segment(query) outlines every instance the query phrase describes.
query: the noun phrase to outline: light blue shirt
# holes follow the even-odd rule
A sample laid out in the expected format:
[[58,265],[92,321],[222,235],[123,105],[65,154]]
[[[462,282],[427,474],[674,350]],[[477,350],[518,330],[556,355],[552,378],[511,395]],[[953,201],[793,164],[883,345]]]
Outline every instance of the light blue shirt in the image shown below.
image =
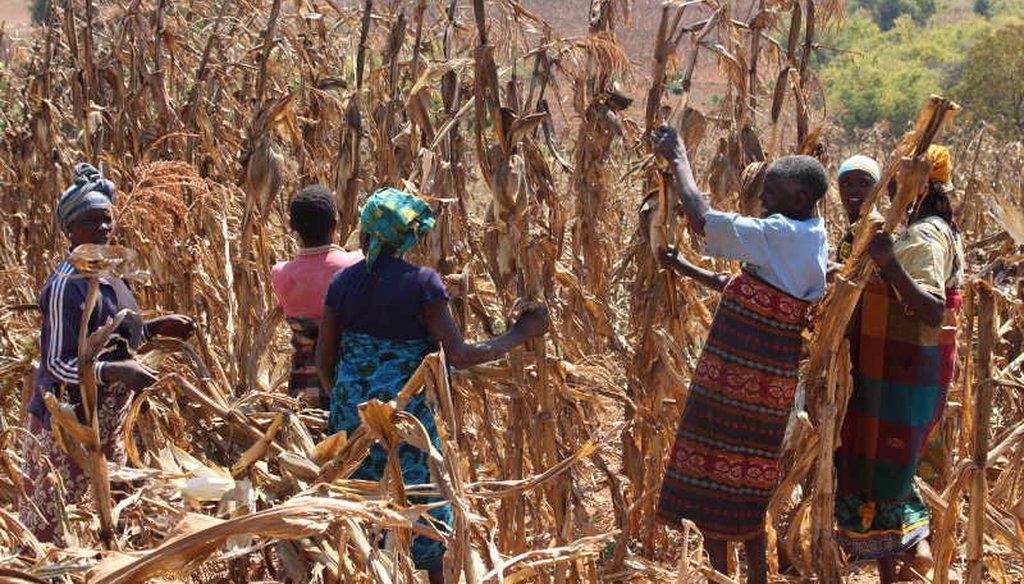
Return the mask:
[[803,221],[794,220],[780,214],[774,214],[766,218],[747,217],[732,213],[709,210],[705,215],[705,255],[745,262],[749,270],[767,283],[792,296],[807,301],[816,301],[824,295],[826,284],[826,270],[828,254],[827,235],[821,218],[813,218]]

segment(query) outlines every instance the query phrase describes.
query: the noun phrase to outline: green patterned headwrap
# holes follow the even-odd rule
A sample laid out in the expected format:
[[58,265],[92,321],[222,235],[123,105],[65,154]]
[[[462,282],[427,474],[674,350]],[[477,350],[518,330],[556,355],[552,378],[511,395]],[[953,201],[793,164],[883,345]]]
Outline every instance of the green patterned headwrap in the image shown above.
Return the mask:
[[369,238],[366,260],[368,269],[372,269],[373,264],[384,246],[390,246],[395,250],[396,256],[400,257],[417,243],[420,234],[426,233],[433,229],[436,222],[431,209],[425,201],[417,197],[393,188],[384,188],[378,190],[371,196],[362,209],[360,217],[360,228]]

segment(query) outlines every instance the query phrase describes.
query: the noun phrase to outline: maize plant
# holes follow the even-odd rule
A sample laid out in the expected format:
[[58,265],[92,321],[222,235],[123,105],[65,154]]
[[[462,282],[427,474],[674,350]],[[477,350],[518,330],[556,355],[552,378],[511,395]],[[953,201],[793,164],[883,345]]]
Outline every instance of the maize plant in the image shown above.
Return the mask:
[[[659,269],[655,252],[670,244],[705,268],[736,272],[738,264],[699,257],[699,241],[675,212],[673,181],[654,157],[649,136],[663,123],[677,127],[690,152],[698,180],[715,207],[757,215],[766,167],[778,156],[806,152],[828,164],[856,151],[874,154],[900,182],[880,228],[898,233],[928,144],[941,140],[953,147],[968,275],[958,366],[942,428],[944,462],[918,482],[933,512],[935,582],[1024,580],[1024,356],[1021,264],[1024,238],[1024,147],[1000,142],[983,127],[949,126],[956,103],[929,98],[914,131],[898,144],[878,130],[853,143],[834,133],[813,66],[821,29],[842,24],[843,3],[832,0],[590,0],[586,2],[427,0],[76,0],[50,3],[43,24],[0,46],[0,238],[0,578],[24,582],[265,581],[410,583],[418,581],[410,550],[414,535],[446,542],[445,575],[448,582],[736,582],[743,574],[714,572],[692,524],[670,532],[654,521],[661,479],[690,378],[717,304],[717,296]],[[499,361],[465,370],[450,370],[441,351],[427,357],[393,402],[362,403],[358,431],[326,437],[327,413],[288,396],[289,338],[269,282],[270,266],[295,252],[287,211],[289,195],[310,182],[330,186],[340,208],[340,245],[356,247],[359,206],[373,190],[389,185],[419,195],[433,207],[439,224],[408,257],[442,274],[456,320],[470,338],[501,333],[525,309],[542,302],[552,311],[551,333]],[[199,330],[191,342],[151,339],[138,358],[158,373],[158,382],[132,399],[124,432],[129,465],[107,464],[95,441],[95,380],[84,379],[87,416],[82,424],[55,395],[46,399],[62,441],[91,479],[86,499],[59,501],[71,546],[39,541],[19,520],[26,449],[35,445],[24,416],[39,358],[37,291],[68,246],[53,216],[58,195],[80,160],[98,165],[122,190],[115,209],[117,246],[75,254],[88,278],[127,274],[146,316],[177,312],[195,316]],[[870,566],[843,558],[833,535],[833,454],[852,387],[845,329],[872,265],[865,252],[875,223],[864,221],[857,232],[853,255],[815,311],[804,370],[805,402],[793,416],[783,456],[784,472],[768,514],[772,581],[861,581],[875,577]],[[394,467],[377,483],[350,478],[375,443],[390,451],[404,442],[427,452],[431,483],[406,486]],[[424,393],[442,438],[439,450],[404,405]],[[412,497],[440,497],[453,503],[453,525],[433,524]],[[847,226],[834,192],[820,207],[832,237]],[[110,322],[80,347],[80,362],[91,363],[118,322]],[[883,180],[868,204],[882,201]]]

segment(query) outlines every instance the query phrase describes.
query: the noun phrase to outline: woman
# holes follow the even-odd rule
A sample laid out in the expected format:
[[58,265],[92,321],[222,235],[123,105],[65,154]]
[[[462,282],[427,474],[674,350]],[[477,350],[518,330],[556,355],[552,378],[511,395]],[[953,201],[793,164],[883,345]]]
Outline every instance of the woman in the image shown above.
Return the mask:
[[845,262],[851,254],[856,228],[861,217],[862,206],[874,189],[881,176],[881,170],[879,164],[872,158],[862,155],[854,155],[843,162],[840,166],[837,179],[841,201],[848,219],[849,225],[836,251],[836,262],[841,263]]
[[[79,271],[66,259],[59,263],[42,288],[39,303],[42,314],[40,364],[36,377],[34,393],[28,407],[28,428],[31,435],[24,443],[26,467],[23,482],[26,493],[19,510],[21,520],[41,540],[64,544],[66,520],[62,505],[78,503],[89,487],[90,479],[84,470],[78,467],[55,440],[51,431],[50,414],[43,400],[44,393],[50,392],[60,401],[73,406],[80,421],[85,421],[79,388],[78,349],[80,328],[88,285],[88,279],[76,277]],[[128,338],[135,336],[121,330],[93,365],[98,387],[98,415],[101,441],[106,460],[126,465],[123,426],[132,394],[152,384],[156,379],[152,371],[131,358]],[[90,164],[76,165],[73,184],[61,196],[56,207],[57,219],[73,250],[81,244],[108,244],[114,229],[111,208],[115,199],[115,186]],[[101,278],[97,303],[86,330],[90,335],[123,309],[138,309],[134,297],[121,278]],[[194,322],[186,316],[174,315],[148,321],[143,324],[142,337],[162,335],[186,338],[194,331]],[[51,467],[61,479],[59,486],[50,473]],[[63,489],[63,502],[57,490]]]
[[292,365],[289,377],[289,394],[312,407],[330,409],[330,386],[321,386],[315,360],[315,350],[325,293],[333,275],[363,259],[360,251],[349,252],[334,244],[338,221],[338,213],[334,193],[322,185],[309,185],[298,191],[291,200],[289,207],[289,224],[302,247],[292,260],[277,263],[271,270],[271,280],[275,294],[292,331]]
[[[418,242],[418,236],[432,229],[435,221],[425,201],[395,189],[382,189],[373,194],[361,211],[360,228],[365,259],[336,275],[327,290],[316,357],[323,387],[333,387],[328,433],[354,431],[360,424],[357,406],[373,398],[388,402],[396,396],[427,354],[437,349],[438,342],[444,349],[447,362],[458,369],[497,359],[519,344],[545,333],[549,325],[546,308],[525,312],[506,334],[484,342],[466,344],[449,310],[447,292],[436,271],[405,262],[400,257]],[[415,568],[427,571],[431,584],[443,583],[443,543],[417,536],[413,541],[412,552]],[[424,451],[403,444],[398,450],[405,484],[420,484],[431,482]],[[376,443],[352,478],[379,482],[383,475],[388,453]],[[438,450],[441,444],[433,417],[421,393],[410,401],[405,410],[415,415],[423,424]],[[447,505],[430,510],[430,514],[444,525],[452,525],[451,507]],[[414,504],[430,502],[422,499],[410,498]]]
[[927,187],[910,213],[906,233],[895,242],[885,233],[876,234],[868,249],[880,272],[864,291],[852,329],[851,349],[854,388],[841,433],[841,445],[837,453],[839,488],[835,507],[841,544],[853,557],[878,560],[881,582],[896,581],[896,556],[913,551],[915,568],[924,574],[930,567],[931,559],[926,539],[929,534],[929,513],[914,484],[915,473],[930,432],[941,418],[955,363],[955,335],[960,296],[962,253],[953,218],[950,198],[952,166],[948,149],[932,145],[925,157],[933,164]]
[[767,166],[759,191],[761,218],[714,210],[697,186],[685,147],[673,129],[664,126],[655,133],[655,152],[670,165],[679,202],[693,233],[704,237],[703,255],[744,262],[742,271],[733,277],[711,273],[679,260],[674,251],[660,251],[661,264],[723,293],[695,368],[666,467],[657,507],[657,521],[680,531],[686,519],[701,531],[710,563],[717,572],[728,573],[728,542],[742,542],[747,556],[747,584],[768,584],[766,514],[779,479],[779,463],[787,421],[793,406],[808,310],[826,292],[827,234],[815,207],[828,190],[828,177],[820,162],[809,156],[783,156]]

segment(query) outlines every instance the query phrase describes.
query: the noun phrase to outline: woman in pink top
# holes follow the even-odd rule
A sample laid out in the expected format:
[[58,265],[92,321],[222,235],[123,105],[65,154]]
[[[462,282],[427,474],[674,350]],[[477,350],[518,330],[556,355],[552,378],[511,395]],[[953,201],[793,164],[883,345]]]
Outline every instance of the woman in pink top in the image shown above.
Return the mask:
[[326,291],[334,274],[362,260],[362,252],[347,252],[333,243],[337,226],[337,209],[333,192],[321,185],[310,185],[297,192],[289,204],[290,226],[297,234],[301,247],[294,259],[276,264],[271,270],[271,279],[275,293],[293,332],[292,343],[294,351],[289,381],[289,394],[303,400],[310,405],[329,410],[329,394],[321,388],[315,364],[315,350]]

